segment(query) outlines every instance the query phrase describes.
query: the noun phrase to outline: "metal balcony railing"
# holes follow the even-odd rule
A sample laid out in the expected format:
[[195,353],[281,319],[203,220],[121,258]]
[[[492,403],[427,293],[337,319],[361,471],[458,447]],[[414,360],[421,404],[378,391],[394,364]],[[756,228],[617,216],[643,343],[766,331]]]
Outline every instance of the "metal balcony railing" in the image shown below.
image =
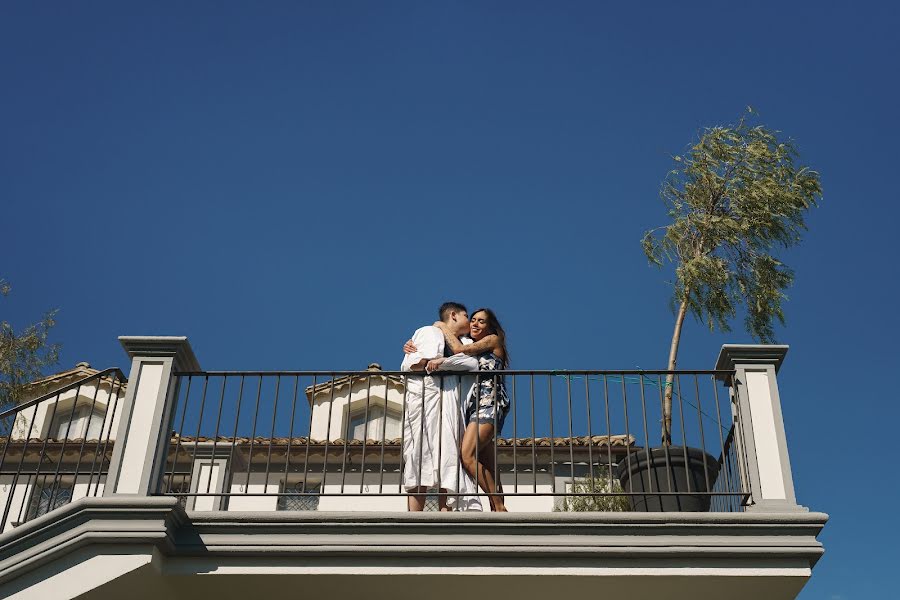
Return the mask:
[[0,532],[30,520],[81,497],[102,495],[114,443],[114,427],[118,420],[117,411],[126,380],[120,369],[111,368],[83,378],[41,396],[0,412],[0,509],[2,513]]
[[[422,420],[414,432],[409,415],[424,411],[423,377],[429,377],[454,400],[447,405],[440,395],[438,423],[447,417],[443,411],[462,411],[470,389],[486,380],[505,387],[510,410],[492,445],[479,449],[476,459],[489,467],[510,510],[685,510],[742,511],[748,499],[747,467],[739,437],[739,411],[732,399],[733,371],[506,371],[431,374],[379,370],[375,366],[366,371],[319,372],[305,371],[261,372],[200,371],[175,373],[170,383],[172,435],[156,494],[178,496],[189,510],[349,510],[391,506],[401,510],[410,492],[402,485],[402,474],[412,466],[402,451],[410,435],[428,435]],[[671,445],[662,446],[660,432],[666,386],[672,385]],[[443,492],[440,479],[429,491],[432,507],[440,495],[459,497],[455,491]],[[437,454],[444,448],[444,428],[437,427]]]

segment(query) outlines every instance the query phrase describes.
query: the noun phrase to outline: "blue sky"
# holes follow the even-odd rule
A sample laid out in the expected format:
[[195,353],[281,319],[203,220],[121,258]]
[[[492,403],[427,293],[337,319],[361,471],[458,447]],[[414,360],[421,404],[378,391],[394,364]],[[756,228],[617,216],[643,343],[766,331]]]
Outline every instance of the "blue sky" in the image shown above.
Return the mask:
[[[898,9],[886,3],[729,5],[469,2],[173,3],[166,8],[103,4],[4,2],[0,10],[0,195],[4,252],[0,275],[13,283],[13,294],[0,302],[1,317],[22,326],[53,306],[60,309],[54,339],[63,344],[61,365],[128,366],[115,336],[127,334],[188,335],[204,369],[357,369],[372,361],[398,366],[401,344],[447,298],[495,308],[508,331],[515,368],[664,368],[673,319],[667,305],[667,273],[648,267],[637,242],[644,230],[665,222],[657,190],[671,160],[705,126],[732,121],[750,104],[765,123],[796,139],[804,162],[820,172],[826,196],[811,216],[804,244],[782,255],[797,275],[779,340],[792,346],[779,380],[799,501],[833,516],[821,538],[828,549],[802,599],[882,597],[892,565],[884,516],[898,494],[890,429],[900,415],[887,383],[898,362],[898,272],[894,239],[900,199],[894,182],[900,98],[896,73]],[[691,320],[684,331],[680,367],[711,368],[722,343],[751,341],[737,321],[733,333],[712,334]]]

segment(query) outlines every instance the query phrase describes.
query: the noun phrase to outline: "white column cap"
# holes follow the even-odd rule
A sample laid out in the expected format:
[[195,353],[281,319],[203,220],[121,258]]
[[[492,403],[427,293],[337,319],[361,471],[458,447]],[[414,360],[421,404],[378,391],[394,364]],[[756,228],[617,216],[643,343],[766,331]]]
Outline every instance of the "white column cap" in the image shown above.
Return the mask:
[[174,371],[200,371],[201,367],[186,336],[119,336],[119,341],[131,358],[140,357],[173,357]]
[[777,373],[789,349],[789,345],[747,344],[724,344],[716,361],[715,370],[733,370],[737,364],[758,364],[773,365]]

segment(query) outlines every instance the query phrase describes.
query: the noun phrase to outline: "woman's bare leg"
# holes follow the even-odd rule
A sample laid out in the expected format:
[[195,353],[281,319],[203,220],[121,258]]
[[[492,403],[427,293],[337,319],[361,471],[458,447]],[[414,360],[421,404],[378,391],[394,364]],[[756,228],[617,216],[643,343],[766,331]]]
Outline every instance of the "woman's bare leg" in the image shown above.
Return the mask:
[[480,484],[477,472],[476,447],[478,440],[477,425],[473,423],[469,423],[464,432],[460,447],[460,460],[465,471],[476,481],[476,485]]
[[[486,468],[484,461],[487,449],[494,436],[494,429],[492,424],[480,424],[470,423],[466,429],[461,446],[461,458],[463,466],[467,472],[489,496],[489,501],[493,511],[506,511],[502,498],[494,495],[497,491],[493,475],[493,469]],[[476,457],[476,445],[478,449]],[[492,453],[490,460],[493,461]]]
[[490,474],[496,485],[496,491],[499,495],[493,497],[493,501],[492,505],[495,511],[502,512],[507,512],[505,503],[500,475],[496,468],[495,459],[495,444],[492,431],[491,437],[483,449],[479,449],[479,461],[487,472]]
[[427,488],[421,486],[409,491],[414,492],[408,496],[408,511],[415,512],[423,511],[425,505]]

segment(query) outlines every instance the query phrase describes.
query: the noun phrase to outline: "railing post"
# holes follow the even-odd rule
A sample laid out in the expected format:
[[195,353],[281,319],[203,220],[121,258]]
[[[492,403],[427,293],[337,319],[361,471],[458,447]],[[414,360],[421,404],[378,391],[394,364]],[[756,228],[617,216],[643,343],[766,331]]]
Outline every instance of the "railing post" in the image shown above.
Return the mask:
[[733,409],[740,419],[737,428],[739,448],[746,456],[746,475],[750,488],[750,504],[746,510],[776,512],[809,510],[797,504],[795,494],[776,375],[788,350],[786,345],[728,345],[723,345],[715,369],[734,370],[735,374],[732,396]]
[[166,461],[171,432],[169,426],[174,400],[175,386],[171,385],[173,371],[198,371],[200,367],[186,337],[122,336],[118,339],[132,360],[127,390],[117,431],[104,496],[117,495],[136,495],[145,496],[154,493]]

